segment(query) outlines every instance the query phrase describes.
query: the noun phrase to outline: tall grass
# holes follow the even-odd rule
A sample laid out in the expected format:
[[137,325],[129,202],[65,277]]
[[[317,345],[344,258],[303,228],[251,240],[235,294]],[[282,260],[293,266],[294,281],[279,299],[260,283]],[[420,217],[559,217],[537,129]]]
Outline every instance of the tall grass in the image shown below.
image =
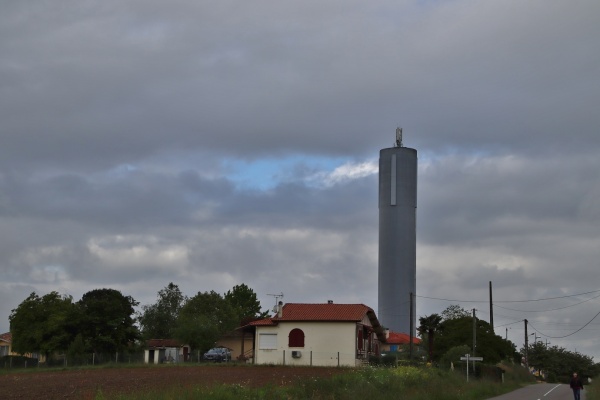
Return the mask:
[[[600,383],[596,382],[595,384],[587,385],[584,386],[584,390],[586,393],[586,400],[600,400]],[[598,379],[597,377],[596,380]]]
[[516,379],[501,383],[483,379],[467,382],[464,376],[454,372],[422,367],[376,368],[367,367],[326,378],[315,378],[303,380],[286,387],[270,386],[258,388],[250,388],[239,385],[219,385],[209,388],[202,387],[188,388],[167,388],[157,393],[141,393],[108,397],[99,392],[95,396],[96,400],[116,399],[121,400],[209,399],[222,400],[280,400],[301,399],[324,400],[363,400],[367,399],[396,400],[400,399],[423,400],[484,400],[515,389],[524,383]]

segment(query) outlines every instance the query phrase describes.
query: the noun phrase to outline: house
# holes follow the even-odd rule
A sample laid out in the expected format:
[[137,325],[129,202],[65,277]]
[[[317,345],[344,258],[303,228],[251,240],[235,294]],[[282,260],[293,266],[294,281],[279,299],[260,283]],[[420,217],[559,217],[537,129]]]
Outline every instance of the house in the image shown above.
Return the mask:
[[7,332],[0,335],[0,357],[5,356],[23,356],[23,357],[36,359],[40,362],[45,362],[45,356],[35,353],[29,352],[22,354],[17,353],[12,351],[12,332]]
[[151,339],[146,342],[146,347],[144,351],[144,362],[153,364],[166,363],[177,363],[187,361],[189,361],[191,356],[190,351],[190,347],[186,345],[182,345],[177,340],[171,339]]
[[[385,334],[386,339],[384,343],[382,343],[381,348],[382,353],[402,351],[402,346],[410,344],[410,336],[405,333],[394,332],[386,329]],[[419,345],[421,342],[421,340],[413,336],[412,341],[413,345]]]
[[11,349],[12,336],[10,332],[0,334],[0,357],[11,355],[12,355],[12,347]]
[[252,322],[241,328],[245,332],[253,332],[253,355],[255,364],[268,364],[326,366],[356,366],[368,361],[369,356],[379,355],[381,341],[385,341],[385,333],[377,318],[373,309],[363,304],[337,304],[329,301],[324,304],[279,303],[277,314],[272,317]]

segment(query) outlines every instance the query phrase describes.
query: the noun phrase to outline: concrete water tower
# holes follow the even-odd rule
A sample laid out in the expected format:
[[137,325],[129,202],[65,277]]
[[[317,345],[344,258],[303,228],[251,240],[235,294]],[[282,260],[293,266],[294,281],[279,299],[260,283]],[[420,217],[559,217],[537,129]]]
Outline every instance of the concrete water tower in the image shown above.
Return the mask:
[[396,332],[409,333],[415,326],[415,301],[411,302],[410,293],[416,294],[416,218],[417,196],[417,153],[415,149],[403,147],[402,140],[402,128],[397,128],[396,133],[396,142],[394,147],[380,150],[379,169],[379,239],[378,318],[385,327]]

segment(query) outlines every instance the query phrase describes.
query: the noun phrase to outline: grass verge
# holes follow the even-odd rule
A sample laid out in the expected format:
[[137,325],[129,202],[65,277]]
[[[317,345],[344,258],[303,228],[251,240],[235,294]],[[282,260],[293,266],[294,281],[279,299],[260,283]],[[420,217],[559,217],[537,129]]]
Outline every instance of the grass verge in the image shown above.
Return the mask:
[[410,399],[415,400],[479,400],[491,398],[513,390],[531,381],[526,375],[513,374],[503,383],[485,379],[466,381],[465,377],[459,373],[424,367],[375,368],[367,367],[340,374],[329,378],[315,378],[303,380],[290,386],[269,386],[258,388],[251,388],[240,385],[218,385],[208,388],[203,387],[185,388],[178,387],[166,388],[162,391],[131,394],[108,397],[99,392],[95,395],[95,400],[134,400],[197,399],[236,400],[244,399],[253,400],[280,400],[301,399],[324,400],[361,400],[374,398],[384,400]]
[[[589,385],[584,385],[584,389],[586,398],[586,400],[600,400],[600,386],[598,383],[594,384],[593,383]],[[597,377],[595,380],[598,379]]]

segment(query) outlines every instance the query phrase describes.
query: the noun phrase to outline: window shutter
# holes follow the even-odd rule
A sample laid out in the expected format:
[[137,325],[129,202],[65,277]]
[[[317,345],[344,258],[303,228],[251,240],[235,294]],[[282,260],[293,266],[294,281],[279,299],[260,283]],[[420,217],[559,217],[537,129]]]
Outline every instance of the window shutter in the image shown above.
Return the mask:
[[290,330],[289,339],[288,347],[304,347],[304,342],[305,336],[302,330],[297,328]]
[[259,334],[259,349],[264,350],[270,350],[277,349],[277,334],[264,333],[260,333],[262,334]]

